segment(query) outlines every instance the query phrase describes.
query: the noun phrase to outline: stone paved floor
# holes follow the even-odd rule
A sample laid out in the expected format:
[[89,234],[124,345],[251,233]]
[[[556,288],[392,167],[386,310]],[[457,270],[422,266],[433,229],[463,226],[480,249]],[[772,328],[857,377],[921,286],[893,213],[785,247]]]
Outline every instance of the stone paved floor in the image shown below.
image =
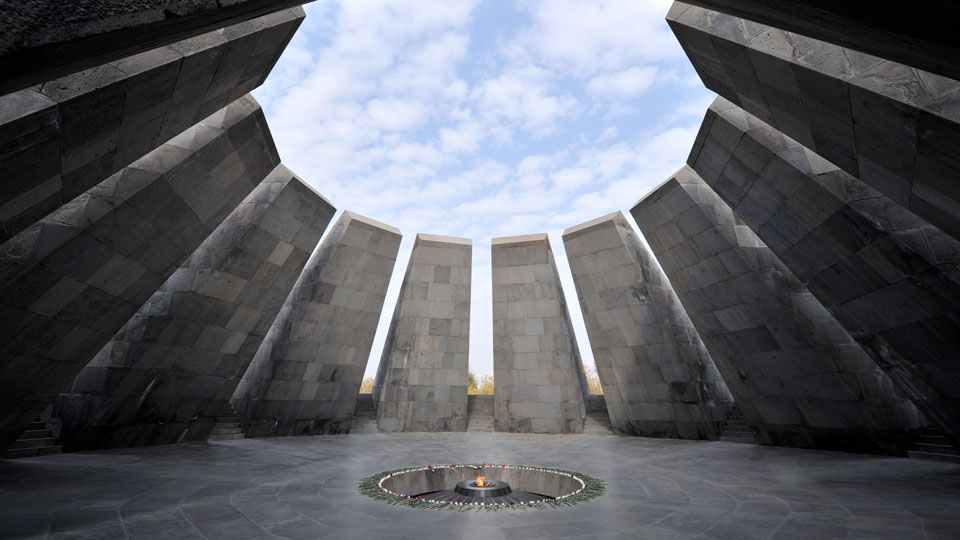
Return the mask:
[[[0,538],[197,538],[220,539],[284,538],[334,539],[475,538],[498,540],[549,538],[632,539],[724,538],[729,539],[935,539],[960,538],[960,466],[911,460],[733,444],[603,436],[548,436],[473,433],[366,435],[257,439],[55,456],[0,462]],[[409,465],[475,461],[510,462],[570,468],[607,480],[606,496],[568,509],[495,513],[462,513],[421,510],[386,505],[356,494],[357,479],[380,471]]]

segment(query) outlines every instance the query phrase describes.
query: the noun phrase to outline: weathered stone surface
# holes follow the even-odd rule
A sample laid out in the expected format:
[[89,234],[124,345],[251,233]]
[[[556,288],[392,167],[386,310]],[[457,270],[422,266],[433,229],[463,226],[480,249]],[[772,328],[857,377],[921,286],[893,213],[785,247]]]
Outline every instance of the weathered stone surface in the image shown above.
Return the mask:
[[70,2],[51,0],[32,0],[4,6],[4,17],[0,18],[0,71],[4,76],[0,81],[0,94],[5,94],[53,79],[245,21],[310,2],[312,0],[238,0],[220,1],[176,0],[141,0],[124,2],[108,0],[77,0]]
[[960,261],[960,243],[773,128],[721,97],[710,107],[689,160],[689,164],[796,275],[877,362],[892,380],[939,428],[960,444]]
[[14,439],[70,382],[177,268],[278,163],[279,158],[258,103],[247,95],[215,113],[0,245],[0,447]]
[[53,415],[62,423],[60,441],[69,450],[149,445],[206,440],[217,419],[228,407],[228,401],[336,210],[283,165],[277,166],[148,300],[75,379],[68,393],[60,395]]
[[377,404],[377,418],[380,431],[466,431],[468,418],[467,397],[472,249],[472,240],[425,234],[417,234],[378,369],[374,394]]
[[589,391],[552,251],[546,233],[492,239],[492,251],[495,427],[497,431],[545,433],[582,433],[585,414],[585,404]]
[[716,440],[733,400],[699,336],[662,271],[622,214],[617,212],[568,229],[563,234],[565,248],[579,299],[612,427],[619,432],[642,436]]
[[910,445],[910,430],[919,427],[920,415],[911,403],[896,393],[891,381],[815,297],[752,232],[735,217],[730,207],[687,166],[637,204],[631,211],[667,275],[745,417],[757,430],[760,441],[767,444],[902,455]]
[[0,241],[5,240],[160,145],[260,85],[305,16],[301,8],[288,9],[99,66],[0,97]]
[[302,435],[349,432],[360,387],[401,240],[401,233],[397,228],[345,211],[311,258],[286,301],[231,399],[243,425],[247,437]]
[[727,15],[676,2],[667,19],[707,87],[766,122],[953,237],[960,240],[960,182],[955,181],[960,162],[960,82],[894,62]]
[[861,3],[832,0],[687,0],[692,4],[744,18],[853,49],[960,80],[960,47],[956,38],[956,21],[960,19],[960,6],[952,0],[927,0],[921,8],[909,2],[877,2],[866,5]]

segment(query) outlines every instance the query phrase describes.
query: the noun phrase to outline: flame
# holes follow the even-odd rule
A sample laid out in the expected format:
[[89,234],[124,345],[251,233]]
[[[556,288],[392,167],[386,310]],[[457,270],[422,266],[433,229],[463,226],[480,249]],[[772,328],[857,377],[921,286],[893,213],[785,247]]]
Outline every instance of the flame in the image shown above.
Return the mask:
[[476,479],[476,485],[479,487],[483,487],[488,486],[491,484],[488,482],[485,483],[485,476],[477,476]]

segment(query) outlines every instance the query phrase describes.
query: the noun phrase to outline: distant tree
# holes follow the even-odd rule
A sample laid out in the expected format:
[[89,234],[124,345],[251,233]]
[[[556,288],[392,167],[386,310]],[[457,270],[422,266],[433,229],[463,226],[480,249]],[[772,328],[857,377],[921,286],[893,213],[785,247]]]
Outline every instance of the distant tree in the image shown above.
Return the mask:
[[494,381],[493,376],[486,375],[481,378],[479,384],[477,394],[482,395],[494,395]]
[[603,395],[603,390],[596,367],[591,366],[586,368],[585,369],[586,378],[591,395]]
[[471,371],[468,375],[468,395],[475,395],[479,393],[478,386],[477,376],[473,373]]
[[362,394],[371,394],[374,384],[374,378],[365,378],[362,382],[359,393]]

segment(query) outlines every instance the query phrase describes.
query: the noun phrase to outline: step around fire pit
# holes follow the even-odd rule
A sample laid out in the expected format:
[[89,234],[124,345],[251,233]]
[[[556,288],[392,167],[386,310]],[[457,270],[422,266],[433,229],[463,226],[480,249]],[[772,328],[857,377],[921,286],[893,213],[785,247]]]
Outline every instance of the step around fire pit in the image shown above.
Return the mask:
[[540,509],[555,506],[568,506],[600,496],[606,488],[601,480],[579,473],[557,469],[519,465],[493,464],[453,464],[449,465],[430,465],[384,472],[362,479],[358,486],[360,493],[382,501],[416,508],[493,510],[514,509]]

